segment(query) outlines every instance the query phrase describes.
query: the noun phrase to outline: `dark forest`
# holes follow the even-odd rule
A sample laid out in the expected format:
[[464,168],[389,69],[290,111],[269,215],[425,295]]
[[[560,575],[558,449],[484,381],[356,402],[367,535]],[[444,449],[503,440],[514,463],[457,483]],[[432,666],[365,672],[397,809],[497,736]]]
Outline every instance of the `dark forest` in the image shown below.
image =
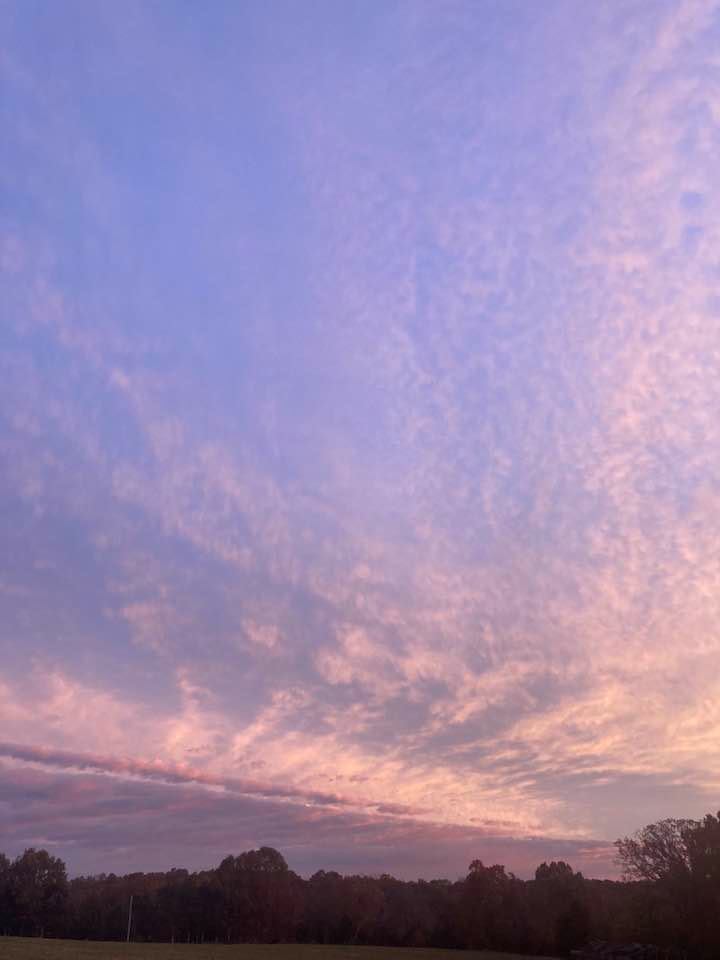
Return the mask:
[[700,820],[663,820],[615,843],[623,877],[620,881],[586,879],[563,861],[540,864],[531,880],[520,880],[500,865],[487,866],[473,859],[465,879],[405,882],[389,876],[347,876],[321,870],[306,880],[291,871],[280,852],[268,846],[227,857],[214,869],[193,873],[177,868],[165,873],[104,874],[68,879],[64,862],[43,850],[29,849],[12,861],[0,853],[0,932],[11,935],[117,940],[126,938],[132,896],[131,939],[138,941],[217,942],[317,942],[490,949],[563,956],[590,940],[651,943],[677,952],[678,956],[707,959],[720,957],[720,813]]

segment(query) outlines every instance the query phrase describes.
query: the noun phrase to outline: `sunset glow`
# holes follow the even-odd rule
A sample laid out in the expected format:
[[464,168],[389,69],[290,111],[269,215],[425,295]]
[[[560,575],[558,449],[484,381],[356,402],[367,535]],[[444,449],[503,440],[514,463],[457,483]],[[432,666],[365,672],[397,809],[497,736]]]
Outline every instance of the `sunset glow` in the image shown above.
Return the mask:
[[0,575],[0,850],[44,846],[65,859],[71,872],[213,866],[227,853],[273,845],[300,874],[325,869],[456,878],[476,856],[526,876],[544,859],[564,859],[590,876],[614,876],[612,840],[662,816],[697,817],[718,806],[720,776],[720,8],[710,0],[604,3],[389,0],[385,2],[29,3],[2,6],[0,206],[0,508],[3,518]]

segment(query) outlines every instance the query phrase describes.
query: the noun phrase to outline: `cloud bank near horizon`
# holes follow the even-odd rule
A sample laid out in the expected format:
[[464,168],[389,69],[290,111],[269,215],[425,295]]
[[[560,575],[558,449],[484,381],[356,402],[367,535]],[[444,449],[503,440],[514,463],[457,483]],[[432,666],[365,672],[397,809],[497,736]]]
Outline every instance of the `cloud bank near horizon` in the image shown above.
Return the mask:
[[295,866],[460,874],[476,855],[526,873],[541,859],[564,857],[592,876],[613,872],[607,842],[661,816],[698,816],[717,806],[720,776],[719,618],[720,307],[718,6],[706,0],[582,10],[566,2],[417,4],[400,1],[377,7],[315,3],[305,10],[219,3],[204,11],[168,4],[68,5],[62,13],[32,4],[7,4],[2,10],[3,129],[0,238],[4,315],[0,328],[0,508],[5,519],[0,584],[0,846],[52,845],[76,871],[210,863],[231,849],[271,843]]

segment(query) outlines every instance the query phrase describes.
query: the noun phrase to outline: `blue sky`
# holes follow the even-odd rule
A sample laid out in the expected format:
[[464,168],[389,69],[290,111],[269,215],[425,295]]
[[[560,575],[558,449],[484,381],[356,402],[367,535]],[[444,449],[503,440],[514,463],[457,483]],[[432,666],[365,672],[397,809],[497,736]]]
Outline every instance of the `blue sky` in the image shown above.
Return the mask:
[[458,876],[476,856],[527,875],[541,859],[563,857],[592,876],[613,875],[611,840],[663,816],[698,816],[716,807],[720,777],[719,535],[720,273],[716,156],[720,141],[719,6],[710,0],[601,4],[459,1],[435,3],[2,3],[0,425],[0,648],[0,847],[49,846],[74,871],[207,867],[227,853],[267,843],[281,849],[292,867]]

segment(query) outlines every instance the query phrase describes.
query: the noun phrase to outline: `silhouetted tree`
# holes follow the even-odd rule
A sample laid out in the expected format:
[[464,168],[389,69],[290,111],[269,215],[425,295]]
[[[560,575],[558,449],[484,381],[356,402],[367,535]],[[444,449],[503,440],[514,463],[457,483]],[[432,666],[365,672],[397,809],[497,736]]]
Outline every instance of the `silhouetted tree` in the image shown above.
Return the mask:
[[528,892],[531,905],[529,910],[533,929],[533,942],[541,944],[543,952],[567,955],[571,950],[585,943],[589,935],[589,913],[586,903],[585,884],[581,873],[576,873],[566,861],[553,861],[549,863],[544,862],[535,870],[535,879]]
[[553,861],[549,864],[544,862],[536,868],[535,877],[536,881],[553,883],[562,888],[566,885],[575,885],[578,880],[582,880],[582,874],[574,872],[572,867],[564,861]]
[[64,916],[68,889],[65,865],[60,859],[52,856],[47,851],[29,848],[11,864],[9,871],[10,903],[21,933],[38,933],[42,936],[47,932],[55,933]]
[[10,861],[6,855],[0,853],[0,934],[5,935],[9,930],[12,917],[11,911],[10,892]]
[[226,913],[226,930],[229,939],[239,939],[264,942],[289,938],[298,919],[294,909],[294,888],[299,878],[289,870],[286,862],[278,851],[268,847],[263,847],[258,850],[247,851],[235,857],[229,856],[223,860],[217,870],[217,880],[225,901]]
[[643,919],[646,927],[658,932],[658,940],[666,944],[680,945],[697,957],[717,957],[720,951],[720,817],[709,814],[701,821],[668,819],[646,826],[632,837],[616,841],[618,859],[627,878],[647,882],[636,899],[642,907]]
[[491,949],[528,954],[565,955],[591,937],[617,942],[640,941],[680,949],[687,960],[718,960],[720,951],[720,813],[697,821],[660,821],[617,843],[618,852],[629,879],[618,881],[586,880],[563,860],[541,863],[531,881],[521,881],[502,867],[472,860],[465,880],[401,881],[387,874],[375,877],[319,871],[306,882],[291,871],[279,851],[266,847],[226,857],[217,868],[196,873],[176,868],[165,873],[103,874],[66,880],[64,863],[45,851],[30,849],[11,863],[0,853],[0,932],[117,940],[125,937],[129,896],[135,897],[133,939],[192,942],[233,941],[291,941]]
[[519,935],[517,928],[517,912],[522,883],[500,865],[486,866],[479,860],[474,860],[470,865],[460,901],[460,924],[464,934],[464,945],[477,949],[496,947],[502,949],[515,949]]

